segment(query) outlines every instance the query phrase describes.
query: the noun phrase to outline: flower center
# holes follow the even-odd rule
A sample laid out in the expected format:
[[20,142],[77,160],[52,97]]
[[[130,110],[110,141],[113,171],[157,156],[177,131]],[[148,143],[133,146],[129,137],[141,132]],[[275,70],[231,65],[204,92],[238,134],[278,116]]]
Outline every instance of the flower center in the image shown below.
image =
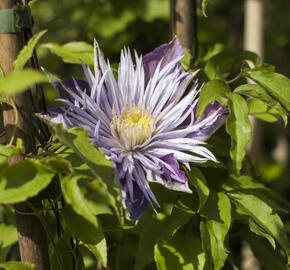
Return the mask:
[[120,116],[113,115],[112,126],[112,130],[115,135],[119,141],[125,148],[127,150],[134,150],[136,146],[140,145],[146,141],[147,139],[151,137],[155,129],[155,119],[151,116],[149,112],[141,108],[134,107],[129,109],[124,110]]

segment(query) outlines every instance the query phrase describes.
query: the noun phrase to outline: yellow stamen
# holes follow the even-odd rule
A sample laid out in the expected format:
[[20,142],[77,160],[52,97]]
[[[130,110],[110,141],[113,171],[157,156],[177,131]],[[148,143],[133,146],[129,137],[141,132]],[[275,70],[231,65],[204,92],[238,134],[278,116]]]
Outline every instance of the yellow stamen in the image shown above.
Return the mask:
[[135,150],[136,146],[140,145],[146,141],[147,139],[151,137],[155,129],[155,119],[151,116],[149,112],[141,108],[135,107],[128,109],[124,110],[120,116],[113,115],[112,127],[112,131],[115,135],[121,144],[128,150]]

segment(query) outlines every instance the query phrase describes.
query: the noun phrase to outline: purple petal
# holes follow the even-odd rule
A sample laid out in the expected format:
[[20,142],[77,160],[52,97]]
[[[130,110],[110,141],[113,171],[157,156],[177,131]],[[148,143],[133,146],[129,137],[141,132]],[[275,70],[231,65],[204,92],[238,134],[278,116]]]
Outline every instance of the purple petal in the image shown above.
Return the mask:
[[[195,122],[196,124],[201,122],[205,122],[204,123],[200,128],[200,129],[192,133],[188,136],[198,140],[204,141],[206,140],[224,124],[227,117],[228,113],[227,107],[221,105],[216,101],[211,104],[207,106],[202,117]],[[213,114],[217,114],[214,120],[208,121],[206,120],[210,119]]]
[[[163,175],[166,181],[169,182],[177,181],[183,183],[185,183],[187,180],[185,173],[179,169],[179,165],[175,158],[173,154],[167,154],[161,158],[166,164],[172,168],[172,171],[170,171],[162,162],[160,165],[162,172],[163,170]],[[173,179],[174,174],[177,179]]]
[[77,89],[76,88],[76,83],[80,89],[84,92],[85,90],[87,95],[90,95],[90,88],[89,84],[85,81],[81,80],[61,80],[63,81],[58,81],[53,83],[54,88],[56,89],[61,99],[74,100],[72,96],[64,89],[64,87],[68,89],[73,91],[74,93],[78,93]]
[[145,211],[148,205],[148,202],[144,195],[144,194],[136,182],[129,179],[129,181],[132,181],[133,189],[133,197],[132,199],[129,193],[129,192],[126,187],[126,183],[123,187],[122,190],[123,200],[130,214],[130,218],[134,220],[137,220],[141,214]]
[[174,60],[178,58],[182,58],[183,54],[184,56],[184,51],[177,38],[175,38],[169,43],[163,44],[159,47],[158,47],[151,52],[143,56],[143,62],[145,74],[145,81],[148,82],[151,77],[152,77],[159,62],[162,60],[161,69],[166,65]]

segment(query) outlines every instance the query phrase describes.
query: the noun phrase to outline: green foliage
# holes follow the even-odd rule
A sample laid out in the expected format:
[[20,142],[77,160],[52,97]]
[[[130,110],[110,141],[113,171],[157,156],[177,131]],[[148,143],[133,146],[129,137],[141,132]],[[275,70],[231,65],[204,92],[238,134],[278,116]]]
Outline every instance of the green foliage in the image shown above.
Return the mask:
[[28,43],[21,51],[18,55],[17,58],[14,63],[14,70],[22,70],[28,60],[32,57],[33,52],[38,42],[41,38],[47,31],[48,30],[44,30],[34,35],[28,42]]
[[221,192],[217,193],[211,190],[211,195],[208,200],[201,213],[205,220],[202,221],[200,226],[203,249],[205,250],[205,259],[206,269],[222,269],[226,259],[228,255],[227,240],[227,236],[231,225],[231,204],[229,199],[227,195]]
[[0,177],[0,204],[10,204],[24,201],[30,198],[35,196],[49,185],[53,178],[55,173],[48,168],[42,165],[38,162],[30,160],[24,160],[5,169],[1,172]]
[[108,182],[112,181],[114,172],[112,166],[111,162],[107,160],[103,154],[89,142],[88,137],[86,131],[80,128],[74,128],[67,130],[64,129],[62,125],[57,125],[52,130],[60,141],[66,145],[72,148],[77,155],[98,175],[103,179]]
[[246,76],[253,80],[262,86],[266,90],[268,94],[274,98],[288,111],[290,111],[290,80],[286,77],[280,74],[276,73],[271,69],[270,69],[266,67],[262,68],[246,70]]
[[35,85],[35,84],[48,82],[48,79],[46,75],[38,71],[30,70],[31,69],[26,69],[24,70],[17,70],[10,73],[0,79],[0,96],[3,96],[14,95],[18,93],[22,92]]
[[202,12],[205,17],[207,17],[206,10],[207,7],[210,1],[211,0],[202,0]]
[[246,101],[240,96],[232,92],[228,97],[228,103],[230,114],[227,120],[226,125],[226,129],[227,133],[231,136],[231,150],[230,154],[234,164],[234,171],[238,176],[242,167],[242,162],[245,156],[246,152],[246,147],[250,139],[251,133],[251,125],[250,121],[248,117],[248,107]]
[[204,176],[199,169],[195,168],[191,168],[191,169],[188,173],[188,178],[190,182],[196,189],[198,193],[199,199],[199,211],[204,206],[208,198],[210,192],[206,182],[206,180]]
[[180,233],[176,233],[170,241],[164,241],[159,244],[155,245],[154,254],[154,258],[158,268],[158,270],[200,270],[204,269],[205,259],[200,240],[196,237],[185,235]]
[[16,262],[12,262],[12,261],[10,262],[0,263],[0,267],[4,269],[5,270],[36,270],[36,267],[31,264]]
[[207,106],[213,102],[213,101],[217,100],[222,103],[225,103],[225,97],[230,93],[230,89],[228,85],[226,84],[221,80],[212,80],[205,84],[202,89],[200,93],[199,101],[196,113],[196,116],[199,118],[203,113]]
[[76,41],[74,42],[67,43],[63,45],[52,43],[43,44],[42,47],[49,49],[51,52],[61,58],[66,63],[76,63],[80,64],[83,63],[89,65],[94,65],[93,46],[87,43],[79,41],[79,42]]

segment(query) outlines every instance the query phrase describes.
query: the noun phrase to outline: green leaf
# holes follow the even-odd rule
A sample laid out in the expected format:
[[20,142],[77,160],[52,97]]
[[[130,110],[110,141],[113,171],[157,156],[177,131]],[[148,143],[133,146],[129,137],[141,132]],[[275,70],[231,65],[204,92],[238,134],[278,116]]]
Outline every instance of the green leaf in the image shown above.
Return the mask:
[[203,207],[207,200],[210,192],[209,193],[209,189],[207,186],[206,180],[200,170],[196,168],[191,168],[191,169],[188,173],[189,179],[196,189],[198,193],[199,199],[199,210]]
[[42,47],[49,49],[50,51],[61,58],[64,62],[69,63],[76,63],[80,64],[83,63],[89,65],[93,65],[94,63],[94,51],[93,46],[87,43],[79,41],[74,41],[76,42],[72,42],[61,45],[54,43],[47,43],[42,45]]
[[208,5],[210,0],[202,0],[202,12],[205,17],[207,17],[206,11],[207,5]]
[[49,185],[53,178],[56,172],[54,172],[35,161],[25,160],[9,167],[2,172],[0,176],[0,203],[5,204],[10,204],[24,201],[30,198],[35,196]]
[[269,234],[274,237],[279,244],[280,244],[286,251],[289,245],[285,229],[282,221],[278,214],[276,214],[270,206],[264,201],[260,198],[252,194],[248,194],[241,192],[229,192],[228,195],[236,206],[237,211],[239,214],[248,216],[252,218],[256,223],[258,225],[266,231]]
[[16,226],[14,225],[0,224],[0,246],[1,248],[5,248],[8,247],[17,242],[18,238]]
[[269,242],[273,248],[274,249],[276,249],[276,246],[275,239],[269,234],[260,226],[251,218],[249,220],[249,227],[252,232],[259,236],[266,238]]
[[135,270],[141,270],[154,259],[154,246],[161,241],[167,239],[173,234],[193,216],[193,215],[176,208],[173,208],[171,216],[168,216],[162,213],[155,215],[155,214],[151,216],[147,215],[143,215],[138,223],[140,230],[139,234],[140,236],[139,244],[136,255]]
[[204,269],[205,259],[200,240],[196,237],[185,235],[180,233],[176,233],[173,238],[168,241],[164,241],[160,243],[155,245],[154,252],[154,258],[158,268],[158,270],[200,270]]
[[36,270],[36,268],[35,266],[31,264],[18,262],[11,261],[9,262],[0,263],[0,268],[3,268],[5,270]]
[[8,160],[9,157],[13,155],[15,151],[14,152],[14,148],[13,146],[5,145],[0,145],[0,168],[1,168],[5,165],[7,164]]
[[242,167],[242,162],[245,156],[246,152],[246,147],[250,139],[251,133],[251,125],[250,121],[248,117],[248,109],[246,101],[242,97],[235,93],[231,93],[228,97],[229,97],[228,103],[230,114],[226,122],[226,129],[227,133],[231,136],[231,146],[230,155],[233,161],[235,174],[239,175],[240,171]]
[[259,84],[266,90],[268,94],[274,98],[283,105],[284,108],[288,111],[290,111],[290,80],[286,77],[285,76],[278,73],[276,73],[272,70],[266,69],[262,67],[262,68],[253,69],[249,69],[245,71],[245,75]]
[[67,130],[64,129],[62,125],[58,125],[53,127],[53,131],[59,140],[66,145],[72,148],[77,155],[88,164],[91,169],[99,176],[105,181],[113,182],[114,174],[114,170],[111,162],[107,160],[101,151],[99,150],[91,143],[89,141],[87,133],[84,129],[78,128],[74,128]]
[[253,252],[255,256],[259,261],[264,268],[270,270],[276,269],[274,270],[283,270],[287,269],[288,259],[286,255],[281,252],[281,249],[276,248],[274,251],[273,247],[266,240],[251,233],[246,233],[244,231],[242,235],[250,245]]
[[[279,114],[282,118],[285,124],[286,127],[287,123],[287,113],[281,105],[274,99],[270,96],[264,88],[257,84],[243,84],[245,85],[241,85],[234,90],[235,93],[253,98],[255,98],[255,100],[259,100],[264,104],[268,105],[269,109],[269,112],[270,110],[272,114]],[[252,110],[252,113],[254,108],[253,109],[254,104],[252,104],[248,106],[250,107],[248,108]],[[250,101],[252,100],[251,98]],[[261,119],[264,120],[266,119]]]
[[272,107],[258,99],[250,99],[249,98],[248,103],[249,114],[255,116],[256,118],[261,120],[264,121],[272,123],[277,121],[278,120],[280,115],[278,110],[274,107]]
[[62,189],[64,197],[68,204],[73,208],[75,212],[83,217],[93,224],[96,222],[96,218],[92,213],[89,208],[87,202],[82,193],[78,184],[78,180],[84,176],[76,175],[78,176],[69,177],[71,176],[65,176],[62,181],[61,184]]
[[205,206],[204,207],[201,212],[201,216],[205,217],[205,222],[201,222],[201,236],[203,248],[205,250],[206,262],[206,269],[213,269],[217,270],[222,269],[226,259],[228,255],[227,244],[227,237],[231,223],[231,204],[229,199],[226,194],[220,192],[216,193],[212,190]]
[[40,39],[47,31],[48,30],[44,30],[40,32],[39,32],[32,37],[28,42],[28,43],[20,52],[17,57],[17,58],[14,63],[14,70],[18,70],[23,69],[23,68],[28,60],[32,57],[33,52],[35,48],[35,47]]
[[215,79],[215,80],[210,81],[203,86],[200,93],[198,105],[196,114],[197,118],[201,117],[203,113],[207,106],[216,100],[221,101],[225,101],[225,96],[226,98],[227,94],[231,93],[229,86],[226,84],[221,80],[219,80]]
[[23,70],[20,70],[14,71],[8,74],[4,77],[0,79],[0,96],[9,95],[13,95],[22,92],[35,85],[36,84],[41,83],[48,82],[48,79],[46,75],[41,72],[27,69]]
[[89,221],[81,215],[77,214],[71,207],[67,206],[62,211],[62,216],[64,219],[66,225],[71,232],[82,241],[85,246],[91,251],[102,264],[105,268],[107,264],[107,253],[106,240],[103,233],[102,227],[98,219],[95,217],[94,221],[91,220]]

